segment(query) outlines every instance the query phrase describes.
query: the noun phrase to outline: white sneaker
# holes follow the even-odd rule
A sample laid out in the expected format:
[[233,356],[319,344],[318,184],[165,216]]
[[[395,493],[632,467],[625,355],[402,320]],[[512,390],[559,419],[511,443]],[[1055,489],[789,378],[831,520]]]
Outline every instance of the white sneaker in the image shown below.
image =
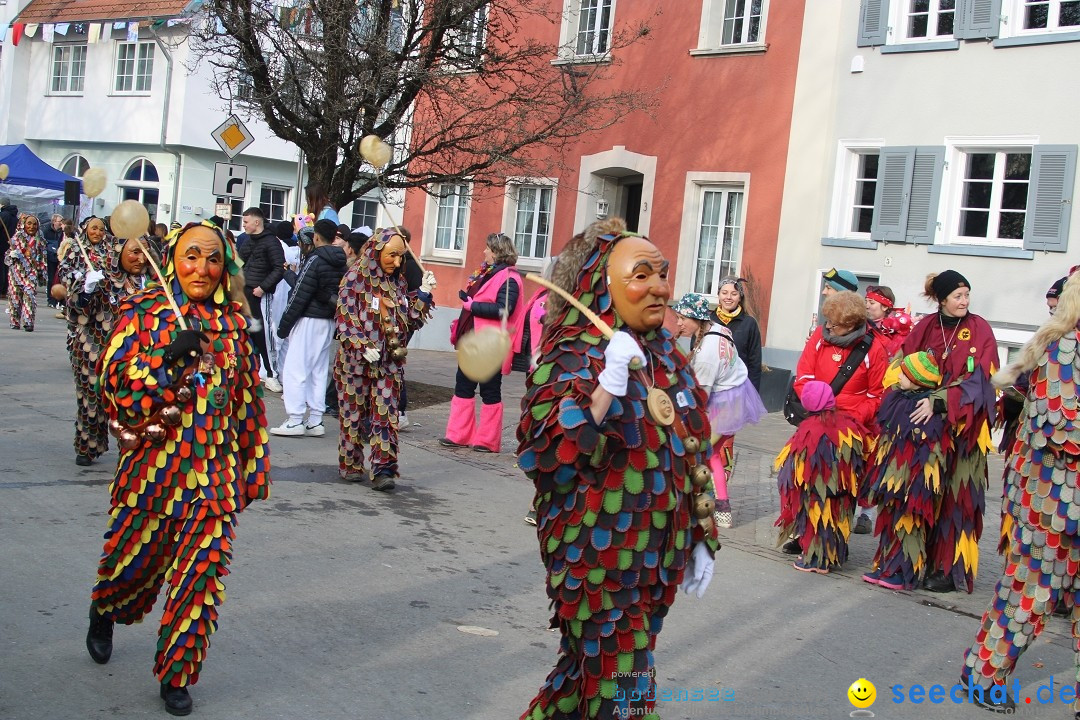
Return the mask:
[[287,420],[280,425],[269,430],[271,434],[279,436],[303,436],[307,434],[305,425],[302,421],[293,425]]
[[304,436],[321,437],[325,435],[325,428],[322,422],[313,426],[304,426]]
[[400,413],[398,416],[398,426],[399,430],[404,430],[410,426],[410,422],[408,419],[407,413]]
[[270,377],[263,379],[263,384],[266,390],[276,393],[281,393],[283,389],[281,383],[277,379]]

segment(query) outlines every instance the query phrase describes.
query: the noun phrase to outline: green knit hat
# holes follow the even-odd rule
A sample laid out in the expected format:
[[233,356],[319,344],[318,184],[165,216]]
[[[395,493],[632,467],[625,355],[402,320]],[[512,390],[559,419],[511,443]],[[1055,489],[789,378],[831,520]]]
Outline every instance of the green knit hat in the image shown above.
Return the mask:
[[941,373],[933,357],[926,352],[921,351],[905,356],[901,362],[901,370],[915,385],[926,388],[935,388],[940,384],[942,377]]

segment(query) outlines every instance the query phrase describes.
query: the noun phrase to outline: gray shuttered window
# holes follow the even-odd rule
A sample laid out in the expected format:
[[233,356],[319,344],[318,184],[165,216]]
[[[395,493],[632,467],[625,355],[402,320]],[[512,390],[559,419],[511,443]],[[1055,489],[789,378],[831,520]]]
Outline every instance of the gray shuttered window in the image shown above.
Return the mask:
[[881,46],[885,44],[887,36],[889,16],[889,0],[861,0],[860,8],[859,29],[857,41],[857,47]]
[[956,23],[954,29],[954,37],[958,39],[979,39],[996,38],[998,34],[1001,11],[1001,0],[958,0],[956,8]]
[[1067,250],[1068,233],[1073,204],[1073,197],[1077,158],[1077,145],[1035,145],[1032,152],[1031,178],[1024,231],[1024,250],[1033,250],[1063,252]]
[[916,147],[883,147],[880,152],[879,169],[874,218],[871,228],[871,240],[885,242],[907,242],[919,244],[933,244],[937,226],[937,214],[943,174],[945,148],[936,146]]

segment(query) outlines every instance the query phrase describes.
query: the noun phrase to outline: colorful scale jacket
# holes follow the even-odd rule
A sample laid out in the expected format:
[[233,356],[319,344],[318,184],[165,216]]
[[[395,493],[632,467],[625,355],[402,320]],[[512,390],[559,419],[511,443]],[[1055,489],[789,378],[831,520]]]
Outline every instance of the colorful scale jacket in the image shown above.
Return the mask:
[[171,287],[184,316],[211,339],[208,352],[213,356],[213,368],[199,376],[190,401],[181,404],[170,384],[180,376],[182,364],[169,367],[162,355],[180,328],[160,286],[131,297],[119,307],[113,332],[98,367],[100,385],[109,417],[129,429],[155,416],[165,404],[177,404],[181,410],[181,423],[167,427],[163,443],[144,439],[133,450],[121,451],[117,471],[110,489],[114,506],[126,506],[171,517],[185,516],[191,506],[205,505],[208,514],[221,515],[243,509],[250,500],[269,497],[269,449],[262,393],[245,319],[236,302],[220,305],[213,302],[188,303],[174,278]]

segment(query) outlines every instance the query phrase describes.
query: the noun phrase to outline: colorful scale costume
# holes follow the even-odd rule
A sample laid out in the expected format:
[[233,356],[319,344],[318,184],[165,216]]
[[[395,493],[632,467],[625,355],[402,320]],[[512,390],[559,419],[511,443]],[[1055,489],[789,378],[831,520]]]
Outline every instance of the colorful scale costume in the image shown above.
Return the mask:
[[3,261],[7,264],[9,271],[8,299],[10,326],[15,329],[33,330],[36,312],[36,290],[38,285],[43,285],[47,282],[46,269],[45,241],[39,233],[31,237],[23,230],[18,230],[11,240],[10,247]]
[[151,609],[163,584],[168,587],[160,628],[154,672],[160,682],[180,687],[196,683],[225,592],[223,578],[227,576],[238,513],[252,500],[269,497],[269,452],[262,392],[244,316],[238,303],[227,301],[221,286],[208,302],[188,302],[174,276],[169,283],[188,325],[208,336],[201,358],[188,360],[189,372],[165,362],[165,349],[181,328],[160,287],[135,295],[120,307],[115,328],[100,363],[102,393],[122,451],[111,487],[111,519],[92,597],[92,610],[123,625],[140,622]]
[[994,421],[996,394],[989,380],[997,365],[997,344],[989,324],[979,316],[968,313],[951,326],[941,324],[940,314],[927,315],[918,323],[903,344],[903,355],[924,350],[935,357],[942,373],[942,390],[935,392],[935,397],[943,395],[946,411],[944,417],[945,427],[952,436],[942,478],[943,488],[942,497],[927,545],[929,571],[939,571],[951,579],[955,588],[971,592],[978,567],[978,542],[981,535],[988,475],[987,454],[992,448],[990,428]]
[[[687,566],[693,544],[706,538],[715,551],[715,529],[706,532],[692,517],[690,467],[706,463],[710,450],[705,391],[697,387],[686,359],[665,329],[634,336],[650,360],[646,370],[631,372],[626,397],[615,398],[602,425],[593,424],[590,399],[604,364],[607,339],[574,309],[566,305],[544,337],[537,366],[528,379],[519,429],[519,466],[536,485],[535,507],[541,556],[547,571],[547,592],[555,611],[551,625],[562,633],[558,661],[522,718],[609,718],[625,716],[654,718],[653,648]],[[606,234],[584,266],[572,293],[614,327],[623,325],[614,310],[605,275],[606,260],[617,238]],[[663,390],[674,402],[678,419],[673,428],[659,425],[644,405],[650,383]],[[693,437],[699,452],[691,453],[683,440]]]
[[[1077,381],[1080,377],[1080,333],[1072,332],[1049,345],[1039,365],[1032,371],[1029,389],[1009,467],[1006,510],[1013,522],[1005,569],[971,648],[966,653],[962,679],[986,686],[991,682],[1002,684],[1023,651],[1032,645],[1061,595],[1071,596],[1073,605],[1080,591],[1080,501],[1078,475],[1080,468],[1080,403],[1077,398]],[[1072,629],[1078,664],[1080,660],[1080,629],[1074,607]],[[1080,689],[1080,664],[1077,665],[1077,688]],[[1080,710],[1079,702],[1074,704],[1074,710]]]
[[[347,270],[340,286],[336,316],[336,322],[340,347],[334,370],[335,383],[338,390],[340,430],[339,443],[339,473],[346,479],[362,479],[366,475],[364,441],[371,442],[372,478],[398,476],[398,406],[403,380],[407,338],[427,321],[430,314],[431,298],[426,293],[408,292],[405,274],[399,270],[389,276],[379,264],[379,254],[387,240],[385,233],[372,237],[365,245],[358,260]],[[379,350],[379,361],[369,364],[362,355],[368,347]]]
[[775,525],[780,527],[779,539],[781,543],[791,536],[798,537],[802,550],[803,564],[826,571],[840,566],[846,561],[859,479],[864,475],[868,431],[844,410],[828,409],[808,416],[797,428],[776,459],[775,463],[781,510]]
[[927,538],[941,500],[946,457],[951,450],[952,436],[945,431],[944,417],[933,414],[925,424],[915,426],[909,418],[919,400],[930,395],[926,390],[905,391],[895,386],[886,395],[877,416],[878,424],[882,431],[878,437],[865,485],[865,498],[879,509],[876,527],[879,537],[879,546],[874,559],[874,569],[885,579],[900,573],[905,589],[912,589],[925,572]]
[[58,272],[61,283],[66,287],[67,344],[74,376],[77,405],[74,444],[76,455],[94,459],[109,449],[107,416],[100,405],[96,385],[96,368],[105,342],[112,330],[114,310],[109,282],[101,281],[92,293],[83,292],[85,277],[88,271],[86,259],[88,254],[93,268],[104,273],[113,263],[113,238],[107,235],[97,244],[91,243],[85,234],[73,241],[61,259]]

